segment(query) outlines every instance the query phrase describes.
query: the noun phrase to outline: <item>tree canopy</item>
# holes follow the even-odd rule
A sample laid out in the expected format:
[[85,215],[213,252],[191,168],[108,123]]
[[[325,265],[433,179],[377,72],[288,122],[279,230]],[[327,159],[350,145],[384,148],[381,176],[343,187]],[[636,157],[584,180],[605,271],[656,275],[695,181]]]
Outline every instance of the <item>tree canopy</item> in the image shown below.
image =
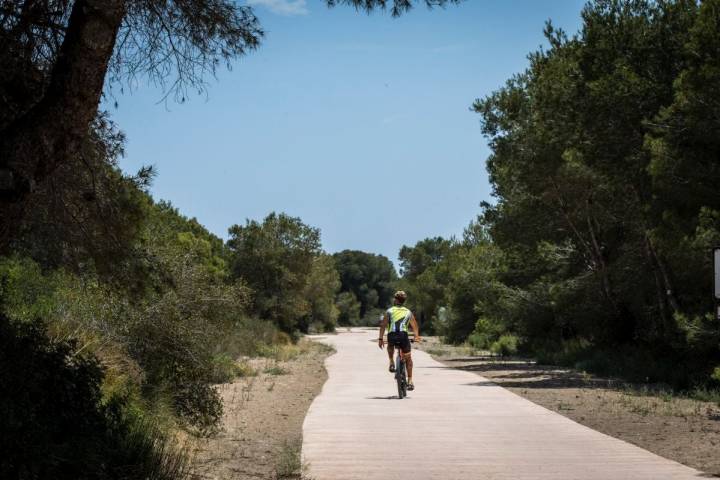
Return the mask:
[[384,256],[353,250],[346,250],[332,255],[341,281],[341,292],[349,292],[359,303],[358,314],[360,318],[377,308],[386,308],[390,305],[397,278],[395,269],[391,261]]
[[322,255],[319,230],[304,224],[300,219],[283,214],[270,213],[262,222],[248,220],[244,226],[236,225],[229,228],[230,238],[227,243],[231,253],[231,270],[234,278],[243,278],[254,292],[254,311],[259,317],[274,320],[284,331],[291,332],[299,327],[302,320],[303,329],[307,330],[307,318],[313,313],[318,314],[323,310],[326,317],[316,319],[323,323],[334,324],[332,305],[321,289],[332,297],[338,286],[337,276],[332,265]]
[[[487,163],[495,202],[483,204],[482,211],[455,246],[436,238],[402,250],[403,280],[430,313],[447,308],[441,331],[453,342],[468,340],[485,349],[506,334],[519,337],[519,346],[553,361],[598,360],[597,351],[616,360],[616,373],[666,381],[683,386],[712,381],[713,369],[720,361],[720,331],[713,317],[711,248],[720,242],[720,199],[712,187],[720,183],[720,106],[717,87],[720,83],[720,4],[717,0],[658,2],[622,0],[596,0],[585,5],[581,31],[571,37],[548,22],[545,33],[549,47],[529,54],[529,68],[509,79],[504,87],[473,103],[492,151]],[[677,364],[685,364],[684,374],[678,371]]]

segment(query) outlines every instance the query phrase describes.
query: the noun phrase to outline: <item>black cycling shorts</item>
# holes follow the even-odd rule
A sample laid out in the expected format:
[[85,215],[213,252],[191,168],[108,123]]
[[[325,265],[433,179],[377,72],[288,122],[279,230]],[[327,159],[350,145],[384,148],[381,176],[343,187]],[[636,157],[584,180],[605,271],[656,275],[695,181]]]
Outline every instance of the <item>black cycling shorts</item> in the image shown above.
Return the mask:
[[408,353],[411,349],[411,343],[407,332],[389,332],[387,336],[388,340],[387,339],[388,345],[392,345],[401,348],[402,353]]

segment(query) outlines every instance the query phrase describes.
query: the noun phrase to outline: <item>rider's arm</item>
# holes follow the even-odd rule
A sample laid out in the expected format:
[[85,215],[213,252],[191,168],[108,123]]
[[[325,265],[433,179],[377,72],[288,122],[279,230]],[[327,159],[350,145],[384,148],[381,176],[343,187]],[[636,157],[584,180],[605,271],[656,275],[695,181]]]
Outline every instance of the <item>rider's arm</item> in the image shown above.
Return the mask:
[[387,314],[386,312],[383,316],[379,329],[378,338],[378,344],[380,348],[382,348],[384,343],[383,339],[384,333],[388,323],[389,319]]
[[413,315],[411,319],[410,320],[410,325],[414,333],[416,343],[420,341],[420,337],[419,328],[418,324],[414,315]]

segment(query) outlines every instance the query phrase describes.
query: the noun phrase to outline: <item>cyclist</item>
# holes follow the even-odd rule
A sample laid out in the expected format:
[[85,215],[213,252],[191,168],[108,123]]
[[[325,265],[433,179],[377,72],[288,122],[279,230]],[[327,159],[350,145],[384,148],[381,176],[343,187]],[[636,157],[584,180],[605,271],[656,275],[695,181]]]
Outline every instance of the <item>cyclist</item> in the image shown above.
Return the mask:
[[414,333],[416,343],[421,341],[418,324],[412,312],[403,306],[408,296],[404,291],[398,291],[394,294],[393,305],[383,315],[379,331],[378,346],[382,349],[385,343],[383,337],[386,327],[387,329],[387,350],[390,362],[389,371],[395,373],[395,366],[393,360],[394,351],[395,347],[399,347],[401,351],[406,364],[408,379],[407,390],[414,390],[413,377],[413,364],[411,354],[411,347],[408,332],[408,327],[411,327]]

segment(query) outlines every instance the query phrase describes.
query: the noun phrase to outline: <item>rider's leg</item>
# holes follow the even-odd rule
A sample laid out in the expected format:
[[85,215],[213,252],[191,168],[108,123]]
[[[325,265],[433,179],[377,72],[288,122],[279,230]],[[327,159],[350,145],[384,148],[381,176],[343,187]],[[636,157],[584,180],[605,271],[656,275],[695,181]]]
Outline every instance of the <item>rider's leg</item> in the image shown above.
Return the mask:
[[394,369],[394,345],[388,343],[387,348],[387,353],[388,353],[390,368],[392,372]]
[[404,353],[404,357],[408,376],[408,383],[412,384],[414,382],[412,381],[413,375],[413,363],[411,353],[409,350],[408,352]]

